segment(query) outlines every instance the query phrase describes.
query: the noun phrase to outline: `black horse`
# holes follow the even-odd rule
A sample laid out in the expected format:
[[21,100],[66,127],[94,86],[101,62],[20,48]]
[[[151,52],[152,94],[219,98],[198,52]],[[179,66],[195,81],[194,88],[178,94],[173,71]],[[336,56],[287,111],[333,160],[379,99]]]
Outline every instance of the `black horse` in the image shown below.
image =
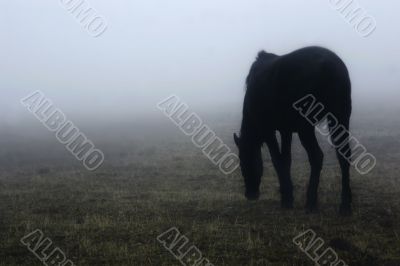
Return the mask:
[[[318,104],[320,112],[314,116],[318,121],[327,120],[332,140],[335,147],[342,174],[342,190],[340,212],[344,214],[350,214],[352,200],[349,176],[351,149],[349,145],[349,123],[351,112],[351,84],[347,68],[341,59],[332,51],[319,47],[307,47],[281,56],[261,51],[250,69],[246,82],[247,87],[243,107],[243,116],[239,138],[235,133],[234,139],[239,151],[240,164],[245,183],[245,197],[250,200],[256,200],[259,196],[259,187],[263,170],[261,147],[265,142],[269,149],[273,165],[279,178],[282,208],[293,208],[293,190],[290,171],[291,161],[291,149],[292,133],[297,132],[301,142],[307,153],[311,168],[311,173],[307,193],[306,209],[314,212],[317,208],[317,193],[323,160],[323,153],[318,144],[315,133],[315,124],[306,119],[305,115],[313,112],[317,109],[301,111],[295,106],[295,102],[302,104],[301,100],[311,96]],[[344,130],[340,137],[333,137],[335,126],[339,123]],[[281,139],[280,147],[276,137],[276,131],[280,131]]]

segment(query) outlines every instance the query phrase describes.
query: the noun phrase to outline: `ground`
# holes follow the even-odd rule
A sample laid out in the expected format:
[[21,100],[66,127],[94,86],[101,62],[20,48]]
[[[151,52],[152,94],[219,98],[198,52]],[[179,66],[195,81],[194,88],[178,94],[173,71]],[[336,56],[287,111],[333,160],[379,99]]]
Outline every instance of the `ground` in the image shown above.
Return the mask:
[[[332,149],[323,137],[318,138],[326,154],[319,192],[320,212],[306,215],[304,207],[309,168],[305,153],[296,137],[293,146],[294,151],[292,172],[295,192],[295,206],[293,210],[282,210],[279,205],[278,183],[267,153],[264,149],[264,173],[259,202],[247,202],[243,195],[243,182],[239,171],[226,176],[204,156],[176,126],[162,116],[146,122],[137,121],[86,128],[84,123],[77,123],[106,154],[106,161],[98,171],[89,172],[38,122],[32,118],[32,125],[40,134],[23,139],[24,132],[2,129],[0,161],[1,166],[0,185],[0,265],[43,265],[19,240],[38,228],[77,265],[181,265],[157,240],[157,236],[174,226],[215,265],[315,265],[292,241],[294,237],[308,229],[313,229],[324,241],[326,247],[331,246],[347,265],[400,265],[400,201],[399,167],[400,151],[398,119],[378,119],[364,114],[353,117],[353,132],[377,159],[377,166],[369,175],[361,175],[352,169],[352,184],[354,196],[354,211],[352,217],[341,217],[338,213],[340,198],[340,181],[339,168]],[[235,151],[231,135],[238,129],[240,118],[234,115],[204,116],[203,120]]]

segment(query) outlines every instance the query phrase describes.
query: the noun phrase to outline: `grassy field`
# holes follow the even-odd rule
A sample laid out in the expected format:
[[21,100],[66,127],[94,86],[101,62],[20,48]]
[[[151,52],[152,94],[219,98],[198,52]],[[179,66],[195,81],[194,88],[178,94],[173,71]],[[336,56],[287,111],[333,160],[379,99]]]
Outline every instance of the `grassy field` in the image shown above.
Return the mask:
[[[182,265],[155,238],[170,227],[176,227],[215,265],[315,265],[308,257],[293,244],[292,239],[305,230],[312,229],[349,265],[381,265],[400,266],[400,182],[399,175],[400,143],[400,119],[377,119],[362,115],[353,119],[353,132],[377,159],[377,166],[370,174],[362,176],[352,169],[352,184],[354,196],[354,214],[344,219],[337,214],[340,197],[339,168],[332,149],[323,138],[319,140],[326,154],[319,192],[320,212],[315,214],[306,214],[304,210],[306,183],[308,179],[309,168],[305,153],[296,136],[293,146],[293,163],[292,172],[295,189],[295,209],[282,211],[279,206],[278,182],[270,163],[268,152],[264,151],[265,168],[262,183],[260,201],[248,202],[244,199],[242,179],[238,171],[226,177],[167,118],[161,117],[156,121],[107,124],[85,128],[85,124],[77,124],[106,154],[106,161],[98,171],[89,172],[74,159],[39,122],[32,122],[30,137],[24,137],[25,131],[2,129],[0,157],[0,265],[43,265],[21,242],[20,238],[38,228],[77,265]],[[229,146],[234,147],[231,135],[239,126],[239,119],[231,114],[219,117],[202,117]]]

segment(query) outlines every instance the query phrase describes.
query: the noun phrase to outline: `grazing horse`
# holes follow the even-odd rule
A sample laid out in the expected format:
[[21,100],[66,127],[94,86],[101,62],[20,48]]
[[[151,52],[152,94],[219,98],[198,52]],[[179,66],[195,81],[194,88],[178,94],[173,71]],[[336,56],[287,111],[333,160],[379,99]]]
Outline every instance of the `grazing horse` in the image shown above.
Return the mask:
[[[320,174],[323,162],[323,153],[318,143],[315,133],[315,125],[305,118],[304,114],[314,112],[308,109],[302,114],[293,105],[301,99],[311,95],[331,116],[317,116],[319,122],[326,119],[331,135],[332,143],[335,147],[342,174],[342,189],[340,210],[341,214],[351,214],[351,195],[348,158],[352,156],[349,144],[349,123],[351,112],[351,84],[347,68],[341,59],[332,51],[319,47],[306,47],[282,56],[260,51],[256,60],[252,65],[246,81],[247,88],[244,99],[242,124],[239,137],[234,133],[234,139],[239,151],[240,165],[245,184],[245,197],[250,200],[257,200],[259,196],[259,188],[263,171],[263,166],[261,152],[261,147],[265,142],[270,152],[272,163],[279,179],[281,196],[281,205],[285,208],[293,208],[293,188],[290,174],[292,133],[297,133],[301,142],[307,153],[311,168],[311,172],[307,192],[306,207],[307,211],[315,211],[317,207],[317,197]],[[341,138],[333,138],[334,122],[339,123],[345,131]],[[276,130],[281,134],[281,145],[279,145],[276,136]]]

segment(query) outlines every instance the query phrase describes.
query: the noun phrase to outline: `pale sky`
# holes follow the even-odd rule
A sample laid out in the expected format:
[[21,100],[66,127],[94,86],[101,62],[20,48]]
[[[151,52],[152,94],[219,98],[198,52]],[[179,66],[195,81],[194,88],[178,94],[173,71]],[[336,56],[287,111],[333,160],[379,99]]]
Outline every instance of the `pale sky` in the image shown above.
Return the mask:
[[399,99],[400,71],[400,39],[399,18],[400,2],[396,0],[358,0],[359,5],[376,20],[376,31],[366,38],[359,35],[340,13],[332,8],[330,0],[242,0],[204,0],[200,1],[176,0],[163,1],[159,0],[142,1],[134,0],[94,0],[86,1],[107,20],[108,28],[98,39],[91,37],[68,11],[63,8],[60,0],[1,0],[0,5],[0,91],[0,118],[9,121],[18,121],[18,116],[27,113],[18,100],[34,90],[41,90],[67,113],[81,112],[90,115],[125,114],[129,113],[139,115],[154,112],[156,103],[171,94],[178,95],[194,108],[199,108],[241,101],[244,93],[244,81],[250,65],[259,50],[264,49],[272,53],[283,54],[308,45],[318,45],[327,47],[338,53],[346,63],[350,71],[353,85],[353,99],[355,103],[367,99],[376,105],[386,102],[390,105]]

